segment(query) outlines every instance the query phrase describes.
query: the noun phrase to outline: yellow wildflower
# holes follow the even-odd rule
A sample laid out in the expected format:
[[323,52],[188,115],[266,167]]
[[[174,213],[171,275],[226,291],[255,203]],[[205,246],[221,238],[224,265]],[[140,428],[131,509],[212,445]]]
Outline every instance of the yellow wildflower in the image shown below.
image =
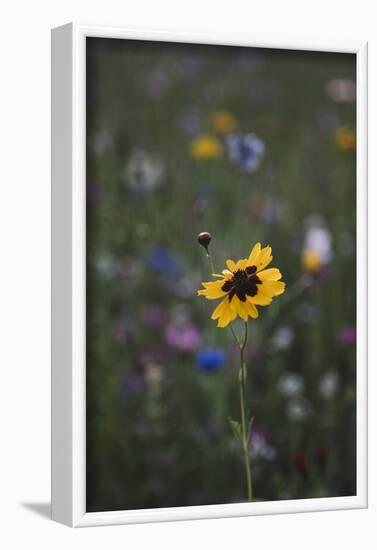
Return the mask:
[[301,259],[303,268],[307,271],[312,273],[316,272],[320,270],[323,264],[322,260],[319,254],[312,250],[308,249],[304,249],[302,253]]
[[248,258],[239,260],[238,262],[228,259],[226,263],[228,269],[224,269],[221,275],[213,274],[213,278],[217,276],[220,280],[202,283],[203,289],[198,291],[198,295],[203,295],[209,300],[223,298],[212,314],[212,319],[218,319],[217,326],[221,328],[225,327],[238,316],[247,322],[249,316],[256,319],[259,315],[257,306],[268,306],[272,301],[273,297],[280,295],[285,291],[285,283],[280,280],[282,276],[278,268],[264,269],[272,262],[271,247],[261,248],[261,244],[257,243],[253,248]]
[[355,135],[353,131],[346,127],[341,127],[336,130],[334,138],[335,144],[337,148],[342,151],[345,151],[354,149],[356,144],[356,139]]
[[218,158],[223,152],[223,147],[220,141],[216,137],[209,135],[201,135],[192,140],[190,147],[190,151],[193,158],[200,160],[207,159],[211,159]]
[[238,126],[238,122],[235,116],[231,113],[227,111],[216,111],[211,114],[211,123],[213,128],[215,132],[221,135],[226,135],[235,131]]

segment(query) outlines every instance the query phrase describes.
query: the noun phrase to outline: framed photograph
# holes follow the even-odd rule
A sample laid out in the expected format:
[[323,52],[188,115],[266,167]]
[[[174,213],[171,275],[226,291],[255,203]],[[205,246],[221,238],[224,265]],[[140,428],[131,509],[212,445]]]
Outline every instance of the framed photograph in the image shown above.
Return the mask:
[[246,35],[107,28],[70,24],[52,30],[52,518],[70,526],[84,526],[367,507],[367,257],[367,44]]

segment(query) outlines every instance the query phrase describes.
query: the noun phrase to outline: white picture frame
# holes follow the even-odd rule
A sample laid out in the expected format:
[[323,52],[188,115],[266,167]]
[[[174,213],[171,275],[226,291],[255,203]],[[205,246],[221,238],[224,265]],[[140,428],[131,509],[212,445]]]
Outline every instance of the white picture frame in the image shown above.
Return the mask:
[[[223,33],[183,32],[92,26],[71,23],[52,30],[52,519],[73,527],[239,516],[363,508],[367,507],[367,172],[367,43],[363,41],[302,40],[284,37],[244,35],[237,33]],[[85,44],[87,37],[119,38],[140,40],[230,45],[326,52],[344,52],[356,54],[357,66],[357,343],[357,496],[181,507],[124,511],[87,513],[85,507],[85,278]]]

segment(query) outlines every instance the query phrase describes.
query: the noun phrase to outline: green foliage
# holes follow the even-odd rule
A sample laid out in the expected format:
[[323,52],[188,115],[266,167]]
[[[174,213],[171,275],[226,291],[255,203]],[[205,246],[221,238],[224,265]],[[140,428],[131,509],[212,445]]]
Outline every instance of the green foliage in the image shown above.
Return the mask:
[[[247,370],[246,405],[254,420],[250,441],[254,499],[269,500],[354,495],[356,484],[355,438],[356,360],[352,332],[356,322],[355,217],[355,150],[337,150],[333,138],[338,127],[355,128],[355,102],[333,100],[326,91],[329,80],[355,80],[355,56],[345,55],[88,39],[87,121],[87,511],[225,503],[245,500],[243,465],[235,435],[239,436],[238,350],[228,330],[217,329],[210,316],[215,304],[195,296],[201,282],[210,279],[208,260],[196,239],[201,230],[212,233],[211,249],[216,269],[222,271],[228,258],[246,257],[256,241],[272,245],[275,266],[281,269],[288,290],[268,308],[260,308],[260,319],[249,322],[249,339],[245,354]],[[248,172],[230,159],[224,137],[217,135],[210,118],[215,111],[228,111],[238,120],[239,135],[254,133],[265,143],[265,153],[256,172]],[[314,215],[332,238],[332,254],[318,274],[304,274],[301,263],[302,246]],[[223,146],[222,155],[211,159],[192,158],[191,141],[199,134],[213,135]]]

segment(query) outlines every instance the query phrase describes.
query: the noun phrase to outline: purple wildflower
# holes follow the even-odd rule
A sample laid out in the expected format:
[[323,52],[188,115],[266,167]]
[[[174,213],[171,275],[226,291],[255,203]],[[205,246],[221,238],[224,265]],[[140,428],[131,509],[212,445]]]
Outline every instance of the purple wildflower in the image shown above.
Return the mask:
[[352,346],[356,343],[356,327],[352,325],[349,325],[344,327],[338,332],[337,336],[337,340],[339,344],[345,347]]

